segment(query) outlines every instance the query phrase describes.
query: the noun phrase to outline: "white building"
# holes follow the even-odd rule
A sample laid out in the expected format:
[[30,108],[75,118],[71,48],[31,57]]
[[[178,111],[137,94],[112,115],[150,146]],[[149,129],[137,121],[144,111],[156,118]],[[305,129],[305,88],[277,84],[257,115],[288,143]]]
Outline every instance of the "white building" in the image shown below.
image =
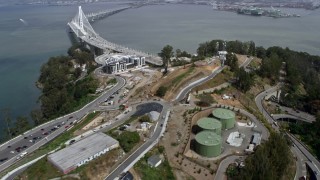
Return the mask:
[[111,74],[125,71],[132,68],[137,68],[141,67],[145,65],[145,57],[141,57],[125,55],[113,55],[107,58],[106,57],[104,71],[107,73]]
[[80,166],[81,166],[94,159],[102,155],[115,148],[119,147],[119,142],[111,137],[101,132],[98,132],[87,137],[67,147],[49,155],[47,158],[49,162],[50,162],[62,172],[66,174]]

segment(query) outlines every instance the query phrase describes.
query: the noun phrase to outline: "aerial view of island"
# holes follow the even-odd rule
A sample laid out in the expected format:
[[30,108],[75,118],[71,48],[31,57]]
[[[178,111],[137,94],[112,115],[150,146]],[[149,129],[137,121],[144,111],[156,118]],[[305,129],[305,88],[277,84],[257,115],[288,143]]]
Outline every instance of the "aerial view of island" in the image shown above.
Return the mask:
[[23,0],[0,1],[1,46],[0,51],[0,81],[2,85],[0,92],[0,177],[4,180],[44,180],[51,179],[74,180],[243,180],[320,180],[320,83],[320,0],[253,1],[233,0],[222,1],[199,0]]

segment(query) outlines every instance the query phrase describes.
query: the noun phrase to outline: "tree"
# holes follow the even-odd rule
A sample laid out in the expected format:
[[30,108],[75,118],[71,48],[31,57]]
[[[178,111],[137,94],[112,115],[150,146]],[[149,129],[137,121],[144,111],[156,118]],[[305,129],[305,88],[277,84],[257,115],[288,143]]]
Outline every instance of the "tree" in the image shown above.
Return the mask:
[[160,97],[161,97],[165,96],[167,89],[168,88],[164,86],[160,86],[156,92],[156,95]]
[[5,108],[1,110],[2,117],[5,121],[6,125],[6,132],[7,136],[11,139],[12,138],[12,134],[11,130],[10,126],[11,128],[11,119],[10,114],[10,110],[11,109]]
[[229,65],[231,70],[231,71],[235,72],[237,71],[239,66],[238,64],[238,60],[235,54],[233,53],[228,53],[226,56],[226,65]]
[[27,117],[20,116],[16,118],[15,125],[13,129],[15,133],[15,135],[21,134],[22,133],[26,131],[31,128],[31,127],[27,118]]
[[163,64],[165,67],[165,72],[163,73],[167,73],[168,63],[169,65],[171,57],[173,57],[173,47],[169,45],[166,45],[161,51],[158,55],[162,58]]
[[43,118],[43,114],[41,110],[39,109],[34,109],[36,110],[32,110],[30,113],[31,118],[36,126],[42,124],[44,120]]
[[250,89],[254,82],[253,75],[253,74],[246,72],[243,67],[239,69],[236,73],[237,80],[236,83],[237,88],[244,92],[248,91]]

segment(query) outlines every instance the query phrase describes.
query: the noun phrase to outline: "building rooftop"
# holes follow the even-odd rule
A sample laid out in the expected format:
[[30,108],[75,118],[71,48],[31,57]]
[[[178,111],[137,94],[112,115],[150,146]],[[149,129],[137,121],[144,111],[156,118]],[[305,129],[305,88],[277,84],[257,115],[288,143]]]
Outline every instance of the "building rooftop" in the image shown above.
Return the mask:
[[195,137],[196,141],[201,144],[207,146],[211,146],[216,145],[221,143],[221,136],[220,136],[213,132],[211,131],[206,130],[199,132]]
[[252,143],[256,145],[259,145],[261,142],[261,134],[257,133],[254,133],[253,136]]
[[213,109],[212,113],[214,117],[221,119],[228,119],[235,118],[235,113],[232,111],[227,109],[219,108],[218,108],[214,110]]
[[73,166],[95,154],[118,143],[118,141],[107,135],[103,133],[99,132],[98,132],[87,137],[69,146],[50,155],[48,157],[54,164],[58,166],[62,169],[66,169]]
[[212,130],[217,129],[221,129],[222,125],[220,121],[214,118],[209,118],[205,117],[203,118],[202,118],[197,121],[197,125],[203,129],[208,129]]
[[150,166],[155,166],[160,160],[161,162],[161,158],[157,155],[154,155],[148,158],[148,164],[152,165]]
[[148,112],[150,113],[148,114],[150,119],[153,121],[157,121],[159,119],[160,113],[156,111],[150,111],[152,112]]

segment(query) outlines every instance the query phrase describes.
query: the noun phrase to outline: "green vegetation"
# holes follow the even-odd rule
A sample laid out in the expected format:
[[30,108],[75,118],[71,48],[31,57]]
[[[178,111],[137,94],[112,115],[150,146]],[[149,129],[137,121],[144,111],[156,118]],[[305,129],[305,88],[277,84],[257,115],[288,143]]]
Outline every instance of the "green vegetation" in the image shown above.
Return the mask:
[[[197,50],[197,54],[198,54],[197,58],[192,59],[195,60],[202,60],[206,57],[211,57],[218,54],[216,52],[224,50],[224,41],[222,40],[214,40],[203,43],[199,44],[199,46]],[[246,55],[250,55],[254,56],[256,52],[255,51],[255,43],[251,41],[247,42],[235,41],[227,41],[225,42],[226,46],[226,51],[235,53],[240,54]]]
[[116,84],[117,82],[118,81],[114,78],[110,79],[107,83],[108,84]]
[[238,89],[244,92],[248,91],[249,89],[250,91],[251,86],[254,85],[254,73],[249,73],[244,70],[244,68],[240,68],[240,69],[236,71],[235,75],[237,80],[236,79],[235,85],[237,88]]
[[162,97],[165,96],[166,93],[168,88],[164,86],[160,86],[156,92],[156,96]]
[[34,180],[52,179],[53,178],[62,176],[63,174],[50,163],[48,162],[47,157],[46,155],[45,157],[41,159],[31,166],[26,169],[19,177],[19,179],[23,177],[28,177],[33,179]]
[[148,115],[144,115],[139,118],[139,122],[152,122]]
[[93,94],[98,86],[97,80],[90,76],[75,82],[76,78],[72,73],[73,66],[71,61],[72,57],[60,56],[58,57],[53,57],[49,59],[49,62],[42,66],[41,70],[41,74],[38,81],[42,86],[42,96],[40,97],[41,105],[41,110],[43,114],[43,119],[45,120],[54,118],[71,112],[75,110],[74,108],[82,105],[88,102],[88,99],[91,100],[94,98],[89,98],[89,94]]
[[211,106],[209,105],[213,103],[216,102],[210,94],[200,94],[199,96],[198,94],[199,101],[195,102],[196,105],[202,107],[204,107]]
[[319,132],[320,126],[320,116],[318,116],[315,122],[311,123],[301,123],[295,124],[297,123],[291,123],[289,124],[289,128],[291,133],[299,135],[299,136],[303,142],[305,142],[308,146],[312,148],[312,150],[317,157],[318,158],[320,158],[320,138],[319,140],[320,134],[320,130]]
[[8,109],[2,109],[0,115],[2,116],[1,119],[9,126],[2,127],[3,132],[4,132],[5,136],[1,137],[0,141],[5,141],[6,139],[10,139],[30,129],[31,127],[30,122],[29,124],[28,118],[23,116],[19,116],[15,119],[15,123],[12,123],[12,119],[10,114],[10,110]]
[[163,64],[165,68],[164,74],[168,73],[167,72],[168,66],[171,60],[171,56],[172,58],[174,54],[173,51],[173,47],[169,45],[166,45],[161,51],[161,52],[157,54],[162,58]]
[[194,67],[192,66],[190,67],[189,68],[186,72],[185,72],[181,74],[174,79],[173,78],[172,82],[166,87],[176,85],[178,83],[182,81],[182,79],[183,79],[189,75],[194,71]]
[[234,72],[238,71],[239,67],[238,63],[238,59],[234,53],[228,53],[226,56],[226,65],[230,66],[230,70]]
[[159,166],[155,168],[151,167],[147,163],[148,158],[152,156],[154,154],[159,154],[161,150],[162,151],[163,151],[163,147],[161,145],[159,148],[152,150],[154,151],[149,152],[139,161],[134,165],[134,169],[141,175],[142,180],[174,180],[175,178],[171,167],[170,166],[168,161],[166,160],[159,165]]
[[140,140],[140,137],[138,133],[137,132],[133,132],[125,131],[120,134],[118,134],[113,132],[112,131],[111,136],[118,140],[121,147],[125,152],[129,152]]
[[[77,130],[82,128],[86,125],[97,116],[100,112],[94,112],[96,113],[91,113],[86,116],[85,119],[78,123],[74,125],[74,127],[68,131],[67,131],[56,138],[47,144],[41,147],[37,150],[27,156],[12,166],[7,169],[7,171],[4,171],[0,173],[0,177],[4,175],[5,173],[18,167],[26,163],[30,162],[30,161],[48,153],[49,152],[56,149],[60,147],[63,147],[65,142],[73,137],[73,133]],[[60,128],[64,128],[63,126]]]
[[238,169],[238,172],[232,171],[228,174],[230,179],[238,180],[248,180],[263,179],[267,180],[282,179],[282,177],[286,175],[285,171],[286,172],[290,166],[293,160],[292,153],[291,153],[287,142],[285,138],[283,138],[280,134],[276,133],[271,133],[268,141],[264,143],[257,147],[255,153],[246,158],[245,163],[245,167]]

